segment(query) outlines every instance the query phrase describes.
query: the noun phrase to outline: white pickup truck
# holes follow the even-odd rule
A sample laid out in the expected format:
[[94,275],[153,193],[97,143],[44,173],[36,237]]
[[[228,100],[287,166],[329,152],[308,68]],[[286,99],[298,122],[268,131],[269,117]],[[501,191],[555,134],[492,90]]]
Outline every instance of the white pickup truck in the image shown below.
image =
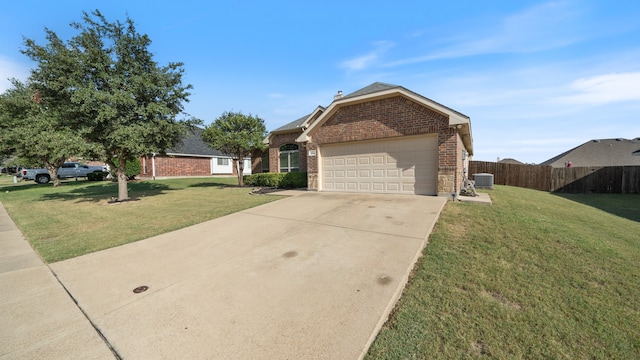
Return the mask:
[[[83,177],[87,177],[87,173],[98,172],[106,172],[106,168],[101,166],[90,166],[76,162],[65,162],[58,170],[58,177],[62,179]],[[35,180],[37,183],[44,184],[48,183],[51,179],[47,169],[41,168],[36,169],[22,169],[22,180]]]

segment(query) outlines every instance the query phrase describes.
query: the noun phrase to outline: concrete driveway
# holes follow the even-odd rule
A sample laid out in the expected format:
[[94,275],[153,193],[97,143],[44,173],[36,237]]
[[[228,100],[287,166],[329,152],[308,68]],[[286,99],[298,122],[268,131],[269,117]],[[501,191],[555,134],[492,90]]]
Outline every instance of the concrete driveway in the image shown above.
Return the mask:
[[[362,357],[395,304],[438,216],[447,199],[439,197],[304,192],[298,195],[183,229],[127,245],[52,264],[51,268],[113,348],[124,359],[304,359],[356,359]],[[136,294],[132,290],[145,285],[149,289]]]

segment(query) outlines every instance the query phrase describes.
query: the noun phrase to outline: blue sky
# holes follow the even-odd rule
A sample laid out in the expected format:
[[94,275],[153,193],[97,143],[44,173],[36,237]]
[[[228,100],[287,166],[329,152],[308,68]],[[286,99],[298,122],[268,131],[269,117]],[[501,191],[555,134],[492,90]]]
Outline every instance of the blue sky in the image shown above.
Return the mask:
[[498,158],[512,158],[529,163],[539,163],[593,138],[640,138],[640,1],[465,1],[445,2],[423,1],[119,1],[34,1],[5,1],[0,7],[0,93],[7,89],[9,76],[25,80],[34,64],[19,52],[25,36],[44,44],[44,27],[48,27],[65,40],[76,34],[67,24],[81,19],[81,11],[98,9],[111,21],[133,18],[139,32],[148,34],[153,41],[151,48],[158,62],[180,61],[185,63],[185,82],[195,86],[185,111],[208,124],[225,111],[240,111],[264,118],[268,129],[274,129],[311,112],[319,105],[328,106],[339,89],[347,94],[377,81],[399,85],[463,113],[471,118],[476,160],[494,161]]

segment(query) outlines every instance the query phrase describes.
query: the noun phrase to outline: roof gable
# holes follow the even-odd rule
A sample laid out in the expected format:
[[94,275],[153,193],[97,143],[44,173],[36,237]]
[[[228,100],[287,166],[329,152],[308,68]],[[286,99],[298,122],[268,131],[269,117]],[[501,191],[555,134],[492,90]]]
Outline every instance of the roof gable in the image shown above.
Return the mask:
[[313,112],[280,127],[270,132],[267,136],[263,141],[264,144],[269,144],[271,137],[276,134],[290,133],[298,131],[301,133],[326,109],[322,106],[318,106]]
[[403,96],[448,117],[450,126],[460,125],[460,133],[466,150],[473,155],[473,148],[470,123],[470,118],[463,114],[400,86],[376,82],[366,87],[349,94],[345,96],[336,98],[316,120],[295,140],[302,143],[309,141],[311,135],[319,128],[336,112],[342,107],[346,106],[394,96]]
[[360,96],[388,90],[395,88],[399,88],[401,86],[377,82],[374,83],[354,92],[344,96],[342,99],[346,99]]
[[524,163],[521,162],[515,159],[511,158],[506,158],[498,161],[498,163],[513,164],[523,165]]
[[272,131],[273,132],[281,132],[300,128],[311,114],[308,114],[304,116],[291,122],[280,127]]
[[309,124],[313,119],[317,117],[318,113],[322,113],[325,109],[324,107],[318,106],[313,112],[293,121],[282,126],[272,131],[272,133],[288,132],[292,130],[297,130],[299,129],[304,130]]

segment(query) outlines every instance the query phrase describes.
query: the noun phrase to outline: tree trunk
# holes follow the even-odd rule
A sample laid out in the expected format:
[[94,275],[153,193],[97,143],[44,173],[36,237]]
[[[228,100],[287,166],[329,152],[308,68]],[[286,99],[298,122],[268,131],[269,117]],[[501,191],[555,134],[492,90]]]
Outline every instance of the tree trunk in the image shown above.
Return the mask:
[[244,166],[244,159],[242,158],[236,160],[237,164],[238,182],[239,186],[242,187],[244,186],[243,174]]
[[126,160],[124,156],[119,156],[119,163],[116,172],[118,183],[118,201],[123,201],[128,199],[127,175],[126,174]]
[[47,170],[50,176],[50,180],[52,181],[54,187],[58,187],[62,185],[62,184],[59,177],[58,176],[58,168],[59,167],[54,164],[45,163],[45,167]]

